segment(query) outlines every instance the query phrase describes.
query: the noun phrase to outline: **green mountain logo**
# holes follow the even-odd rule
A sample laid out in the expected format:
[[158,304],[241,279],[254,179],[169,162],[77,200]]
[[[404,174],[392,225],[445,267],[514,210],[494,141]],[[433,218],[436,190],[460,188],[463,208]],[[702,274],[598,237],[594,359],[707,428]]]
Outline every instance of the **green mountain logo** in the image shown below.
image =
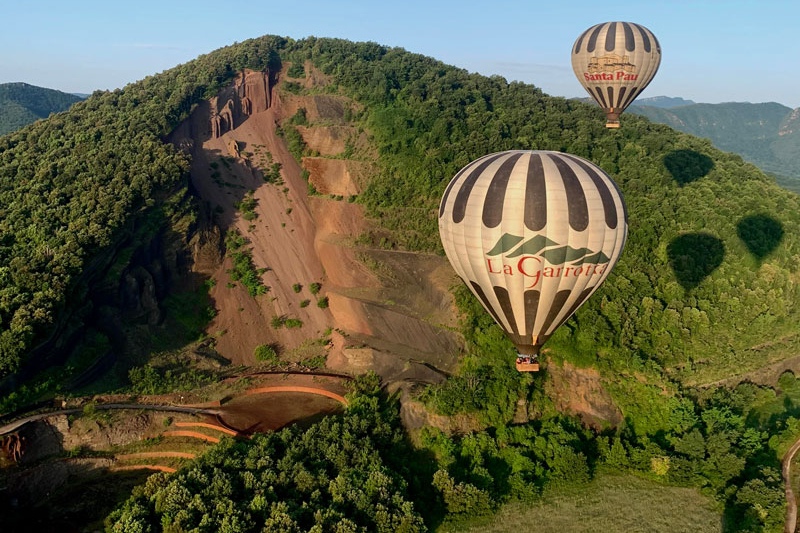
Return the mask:
[[577,249],[567,245],[562,245],[542,235],[538,235],[527,240],[522,237],[507,233],[502,235],[492,249],[487,252],[488,257],[503,255],[507,258],[514,258],[524,255],[531,255],[541,257],[551,264],[555,265],[568,263],[575,266],[583,264],[601,264],[610,262],[610,258],[601,252],[595,252],[587,248],[581,248]]

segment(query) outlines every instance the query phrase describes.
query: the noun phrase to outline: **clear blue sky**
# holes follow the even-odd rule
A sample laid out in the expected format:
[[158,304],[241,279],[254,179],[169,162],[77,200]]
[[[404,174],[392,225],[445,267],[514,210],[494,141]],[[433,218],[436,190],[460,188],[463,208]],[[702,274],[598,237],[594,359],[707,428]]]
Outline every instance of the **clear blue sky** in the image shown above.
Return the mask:
[[224,46],[269,33],[299,39],[311,36],[375,42],[432,57],[468,71],[531,83],[553,96],[586,96],[571,71],[569,50],[580,33],[593,24],[613,20],[636,21],[656,33],[663,51],[661,69],[642,97],[665,95],[712,103],[731,101],[776,102],[795,108],[800,106],[800,38],[800,0],[598,0],[590,1],[480,0],[399,0],[395,2],[356,0],[189,1],[183,0],[82,1],[56,0],[20,1],[4,0],[0,6],[4,24],[0,33],[0,83],[19,81],[69,92],[90,93],[97,89],[114,89],[185,62]]

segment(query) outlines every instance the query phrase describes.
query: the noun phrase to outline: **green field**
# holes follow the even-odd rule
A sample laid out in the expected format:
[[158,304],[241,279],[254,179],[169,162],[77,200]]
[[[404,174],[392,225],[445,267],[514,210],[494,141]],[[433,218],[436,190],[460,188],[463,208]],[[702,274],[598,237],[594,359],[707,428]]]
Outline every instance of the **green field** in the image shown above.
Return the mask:
[[598,477],[588,487],[568,492],[550,493],[540,502],[526,504],[517,502],[506,505],[500,511],[485,522],[473,522],[466,526],[462,524],[447,524],[440,528],[441,532],[521,533],[526,531],[547,532],[601,532],[605,533],[626,532],[667,532],[671,533],[688,532],[697,533],[722,531],[722,515],[715,502],[695,489],[666,486],[630,475],[616,475],[606,474]]

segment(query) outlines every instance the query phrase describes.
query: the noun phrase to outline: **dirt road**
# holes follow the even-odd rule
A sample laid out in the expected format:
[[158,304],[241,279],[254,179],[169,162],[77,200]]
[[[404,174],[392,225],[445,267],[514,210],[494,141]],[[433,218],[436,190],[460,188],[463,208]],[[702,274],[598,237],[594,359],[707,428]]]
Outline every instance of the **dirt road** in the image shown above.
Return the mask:
[[[121,409],[140,409],[197,414],[216,415],[222,412],[218,409],[210,409],[179,406],[144,404],[135,404],[114,403],[112,404],[98,404],[93,407],[98,410]],[[0,436],[10,433],[18,429],[27,423],[57,415],[65,415],[83,413],[83,409],[79,408],[69,409],[55,410],[28,416],[11,422],[0,427]]]
[[785,483],[785,492],[787,503],[787,512],[784,531],[787,533],[795,533],[797,522],[797,502],[791,485],[791,465],[794,457],[800,447],[800,439],[798,439],[784,455],[782,459],[782,473]]

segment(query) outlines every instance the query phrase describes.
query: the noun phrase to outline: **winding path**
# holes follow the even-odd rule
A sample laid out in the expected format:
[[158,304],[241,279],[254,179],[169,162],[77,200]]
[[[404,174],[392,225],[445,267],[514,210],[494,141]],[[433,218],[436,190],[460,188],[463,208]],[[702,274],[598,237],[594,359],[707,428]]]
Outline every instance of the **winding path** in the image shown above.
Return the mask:
[[249,389],[243,394],[248,395],[283,392],[292,392],[312,394],[328,397],[339,402],[345,406],[347,406],[348,402],[343,396],[322,388],[302,386],[267,386]]
[[800,448],[800,439],[798,439],[789,449],[784,455],[782,459],[782,473],[785,484],[785,493],[787,504],[787,510],[784,533],[795,533],[797,522],[797,502],[792,488],[791,477],[791,465],[795,455]]
[[[210,409],[193,407],[149,404],[138,404],[111,403],[107,404],[97,404],[93,407],[98,410],[121,409],[139,409],[172,412],[180,412],[194,414],[219,415],[222,411],[219,409]],[[0,436],[13,432],[28,423],[57,415],[65,415],[83,413],[83,408],[74,408],[70,409],[65,409],[49,411],[28,416],[0,426]]]

